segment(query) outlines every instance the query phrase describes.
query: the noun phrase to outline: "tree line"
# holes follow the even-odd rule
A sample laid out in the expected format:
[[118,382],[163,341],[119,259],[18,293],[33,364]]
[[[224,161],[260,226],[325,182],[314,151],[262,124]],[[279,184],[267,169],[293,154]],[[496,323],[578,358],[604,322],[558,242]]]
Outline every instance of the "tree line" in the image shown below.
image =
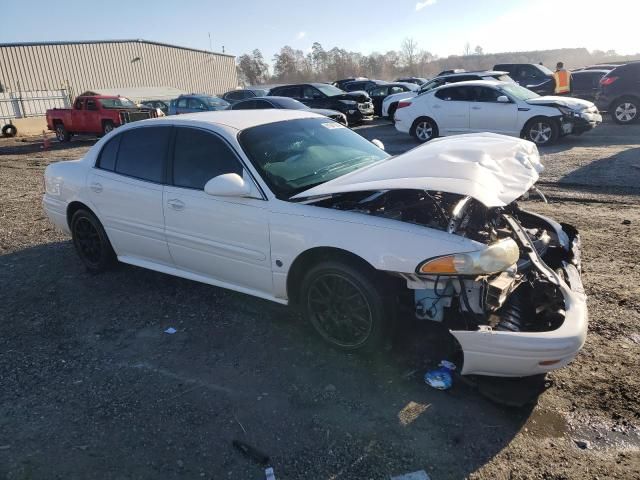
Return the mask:
[[271,69],[265,60],[261,51],[257,49],[237,57],[237,70],[240,83],[245,86],[274,83],[284,83],[318,81],[333,81],[354,76],[362,76],[385,80],[392,80],[401,76],[432,77],[444,69],[462,68],[469,70],[489,69],[500,63],[542,63],[552,69],[558,61],[563,61],[568,68],[573,68],[596,63],[629,61],[640,58],[640,54],[625,56],[618,55],[614,50],[605,51],[599,50],[589,51],[585,48],[580,48],[486,54],[481,46],[472,47],[469,43],[465,43],[462,55],[455,55],[441,58],[427,50],[421,49],[414,39],[406,37],[399,50],[390,50],[385,53],[373,52],[368,55],[335,47],[326,51],[319,42],[314,42],[308,54],[287,45],[274,55]]

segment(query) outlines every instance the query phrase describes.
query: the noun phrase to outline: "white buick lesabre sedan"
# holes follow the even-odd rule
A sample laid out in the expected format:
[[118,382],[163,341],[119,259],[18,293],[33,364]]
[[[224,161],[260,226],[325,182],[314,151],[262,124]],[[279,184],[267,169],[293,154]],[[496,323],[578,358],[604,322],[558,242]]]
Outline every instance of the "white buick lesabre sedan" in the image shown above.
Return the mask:
[[102,271],[116,260],[299,307],[304,316],[327,342],[346,350],[375,349],[406,306],[420,319],[442,323],[455,339],[463,355],[462,373],[523,377],[565,366],[584,344],[587,327],[587,310],[580,277],[579,236],[574,228],[521,209],[515,201],[532,188],[542,168],[534,143],[494,134],[467,135],[436,140],[394,158],[343,125],[310,112],[279,110],[198,113],[131,123],[105,136],[80,160],[51,164],[45,171],[44,207],[51,221],[71,235],[79,257],[90,271]]

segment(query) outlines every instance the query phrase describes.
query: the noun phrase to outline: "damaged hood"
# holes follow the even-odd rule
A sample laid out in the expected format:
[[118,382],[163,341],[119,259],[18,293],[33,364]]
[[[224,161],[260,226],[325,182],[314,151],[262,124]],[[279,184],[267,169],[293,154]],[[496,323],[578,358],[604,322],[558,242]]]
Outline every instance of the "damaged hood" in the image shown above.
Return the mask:
[[577,98],[561,96],[541,96],[539,97],[527,100],[527,104],[537,105],[556,106],[560,106],[576,110],[583,110],[595,105],[592,102]]
[[324,183],[296,195],[292,199],[358,191],[406,189],[432,190],[471,196],[488,207],[505,206],[526,193],[537,180],[543,169],[535,143],[499,134],[482,133],[461,135],[445,138],[438,138],[398,156],[389,158]]

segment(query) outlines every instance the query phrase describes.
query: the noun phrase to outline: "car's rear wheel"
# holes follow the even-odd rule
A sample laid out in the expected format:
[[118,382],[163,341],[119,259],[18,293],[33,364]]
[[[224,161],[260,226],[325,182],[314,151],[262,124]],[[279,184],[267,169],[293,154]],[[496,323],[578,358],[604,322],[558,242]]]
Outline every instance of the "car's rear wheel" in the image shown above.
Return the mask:
[[388,109],[388,117],[393,123],[394,121],[394,116],[395,112],[397,109],[398,102],[395,102],[391,104]]
[[64,125],[64,124],[60,123],[60,122],[55,125],[55,131],[56,137],[59,142],[66,142],[70,141],[71,135],[66,129]]
[[523,133],[524,138],[533,142],[537,145],[543,146],[552,144],[557,140],[559,133],[559,129],[557,121],[551,118],[545,117],[537,117],[529,121],[525,127]]
[[89,210],[80,209],[73,214],[71,222],[71,228],[73,243],[80,258],[88,270],[94,273],[98,273],[107,269],[115,263],[116,256],[110,243],[105,231],[100,222]]
[[321,263],[310,269],[303,279],[301,289],[301,302],[305,317],[321,337],[333,346],[342,350],[374,350],[382,344],[387,327],[388,310],[382,290],[375,281],[375,276],[354,264],[330,260]]
[[438,130],[437,126],[433,120],[425,117],[421,117],[416,120],[413,124],[411,128],[411,135],[415,137],[419,142],[424,143],[438,136]]
[[612,106],[611,113],[614,121],[619,124],[629,124],[637,121],[640,117],[640,102],[636,99],[630,97],[626,97],[616,101]]
[[7,124],[2,127],[2,135],[6,137],[15,137],[17,134],[17,128],[12,124]]

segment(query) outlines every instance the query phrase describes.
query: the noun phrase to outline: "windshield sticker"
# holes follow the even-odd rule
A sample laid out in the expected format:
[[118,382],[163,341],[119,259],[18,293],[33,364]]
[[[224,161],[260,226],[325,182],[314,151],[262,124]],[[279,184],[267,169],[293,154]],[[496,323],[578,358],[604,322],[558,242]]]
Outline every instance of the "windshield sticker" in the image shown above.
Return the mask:
[[337,122],[329,122],[327,123],[322,123],[321,125],[326,128],[332,130],[330,129],[346,128],[345,126]]

